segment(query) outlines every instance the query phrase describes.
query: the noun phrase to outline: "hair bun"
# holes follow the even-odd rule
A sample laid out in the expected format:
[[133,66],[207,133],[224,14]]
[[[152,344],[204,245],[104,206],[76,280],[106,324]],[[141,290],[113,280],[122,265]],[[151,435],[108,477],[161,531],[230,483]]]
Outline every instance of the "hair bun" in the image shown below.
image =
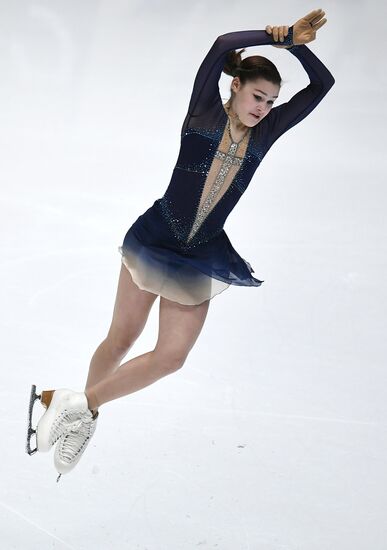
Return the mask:
[[245,50],[244,48],[238,52],[234,50],[229,51],[226,56],[226,61],[223,68],[223,72],[224,72],[230,76],[235,76],[235,73],[242,69],[241,65],[242,59],[241,55]]
[[262,78],[280,86],[282,85],[282,79],[276,67],[273,62],[266,58],[258,55],[248,56],[242,60],[241,55],[245,50],[244,48],[238,52],[234,50],[227,52],[223,69],[226,74],[233,77],[238,76],[243,86],[247,81],[253,81],[258,78]]

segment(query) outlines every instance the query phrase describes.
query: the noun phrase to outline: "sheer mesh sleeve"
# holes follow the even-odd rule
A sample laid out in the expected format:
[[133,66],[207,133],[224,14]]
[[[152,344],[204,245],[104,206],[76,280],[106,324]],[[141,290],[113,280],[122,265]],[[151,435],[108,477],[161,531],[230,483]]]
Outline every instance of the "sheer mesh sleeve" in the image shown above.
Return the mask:
[[[227,33],[220,36],[216,39],[200,66],[195,79],[188,109],[188,116],[199,116],[210,107],[219,96],[219,90],[218,83],[229,51],[255,45],[266,45],[279,44],[274,41],[273,37],[264,30],[247,30]],[[288,35],[280,45],[292,45],[292,27],[290,27]]]
[[305,88],[296,93],[288,102],[272,108],[267,118],[270,130],[268,146],[270,147],[282,134],[305,118],[318,104],[336,81],[330,72],[311,50],[305,45],[294,45],[287,50],[297,57],[306,71],[310,79],[310,84]]
[[195,78],[187,114],[183,123],[181,136],[187,127],[191,117],[198,117],[206,112],[220,97],[218,83],[229,51],[251,46],[264,45],[285,45],[290,46],[287,50],[298,58],[310,78],[310,84],[304,89],[299,92],[288,102],[272,109],[268,116],[270,124],[270,134],[269,147],[283,133],[306,117],[317,105],[333,85],[335,81],[331,73],[317,57],[306,45],[293,45],[293,25],[288,29],[288,35],[282,43],[274,41],[273,36],[264,30],[252,30],[231,32],[222,35],[217,38],[201,64]]

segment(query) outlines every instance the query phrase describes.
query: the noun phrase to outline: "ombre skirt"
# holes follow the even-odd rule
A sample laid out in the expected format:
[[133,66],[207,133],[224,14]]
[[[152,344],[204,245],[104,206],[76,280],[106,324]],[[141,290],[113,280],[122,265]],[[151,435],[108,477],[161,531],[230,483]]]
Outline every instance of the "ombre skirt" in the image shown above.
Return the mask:
[[263,281],[255,278],[251,275],[254,271],[250,264],[235,251],[223,228],[216,236],[201,244],[183,251],[162,214],[156,201],[144,214],[140,215],[126,233],[122,245],[118,247],[122,262],[129,271],[135,284],[140,288],[185,305],[198,305],[227,289],[230,285],[245,286],[260,286]]

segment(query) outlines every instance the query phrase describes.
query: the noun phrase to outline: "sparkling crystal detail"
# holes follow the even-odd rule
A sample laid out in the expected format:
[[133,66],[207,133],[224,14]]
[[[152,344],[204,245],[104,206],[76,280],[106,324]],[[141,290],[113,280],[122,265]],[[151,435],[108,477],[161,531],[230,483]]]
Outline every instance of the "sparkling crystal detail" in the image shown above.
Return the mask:
[[221,165],[214,183],[207,196],[202,206],[197,213],[189,235],[187,239],[187,242],[191,240],[196,233],[211,210],[211,208],[219,192],[232,165],[242,166],[243,158],[236,156],[238,147],[238,143],[232,142],[227,153],[217,150],[214,156],[222,161]]

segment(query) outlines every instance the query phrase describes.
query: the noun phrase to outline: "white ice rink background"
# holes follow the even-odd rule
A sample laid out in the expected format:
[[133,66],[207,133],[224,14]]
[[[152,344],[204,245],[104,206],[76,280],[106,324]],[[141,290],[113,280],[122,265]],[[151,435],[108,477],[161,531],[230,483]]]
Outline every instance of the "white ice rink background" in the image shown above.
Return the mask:
[[[82,0],[0,1],[1,338],[2,342],[0,510],[0,550],[206,550],[387,550],[387,541],[386,258],[387,179],[386,174],[386,5],[380,1],[275,2]],[[274,143],[224,227],[233,245],[264,282],[259,288],[232,287],[212,300],[205,325],[183,368],[140,391],[102,406],[96,434],[76,469],[57,484],[52,453],[29,456],[24,451],[29,389],[34,382],[39,390],[60,387],[83,389],[91,357],[110,326],[120,266],[119,247],[129,226],[165,191],[177,158],[180,132],[197,68],[218,35],[237,30],[264,29],[266,25],[291,24],[310,11],[321,6],[329,19],[309,47],[332,72],[337,82],[313,113]],[[285,82],[278,102],[286,101],[309,81],[299,61],[286,50],[266,46],[248,48],[244,55],[261,54],[275,62]],[[157,337],[159,300],[155,301],[147,326],[125,360],[153,349]],[[219,85],[225,102],[231,79],[224,74]]]

